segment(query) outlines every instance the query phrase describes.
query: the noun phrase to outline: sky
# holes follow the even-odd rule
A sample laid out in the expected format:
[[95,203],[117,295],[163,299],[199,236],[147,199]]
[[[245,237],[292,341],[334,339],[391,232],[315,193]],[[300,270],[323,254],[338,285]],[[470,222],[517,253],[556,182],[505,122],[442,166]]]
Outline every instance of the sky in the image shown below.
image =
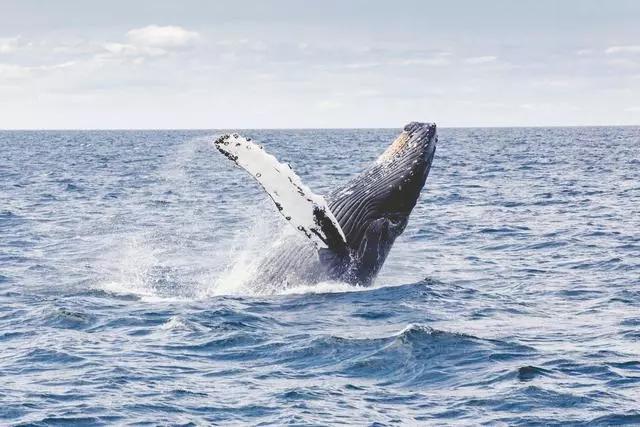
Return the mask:
[[0,129],[312,128],[399,127],[412,120],[435,122],[444,127],[495,126],[640,125],[640,1],[626,0],[499,0],[395,1],[331,0],[217,1],[119,0],[101,1],[69,0],[0,0]]

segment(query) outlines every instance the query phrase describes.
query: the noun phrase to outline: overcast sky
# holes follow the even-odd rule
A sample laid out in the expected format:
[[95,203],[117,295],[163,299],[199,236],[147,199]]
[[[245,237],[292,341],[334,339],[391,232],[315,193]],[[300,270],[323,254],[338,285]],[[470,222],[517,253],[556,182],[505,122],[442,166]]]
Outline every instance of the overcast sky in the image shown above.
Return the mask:
[[410,120],[435,121],[441,126],[494,126],[640,124],[640,1],[539,0],[523,1],[376,1],[328,0],[318,1],[170,1],[0,0],[0,129],[31,128],[253,128],[312,127],[399,127]]

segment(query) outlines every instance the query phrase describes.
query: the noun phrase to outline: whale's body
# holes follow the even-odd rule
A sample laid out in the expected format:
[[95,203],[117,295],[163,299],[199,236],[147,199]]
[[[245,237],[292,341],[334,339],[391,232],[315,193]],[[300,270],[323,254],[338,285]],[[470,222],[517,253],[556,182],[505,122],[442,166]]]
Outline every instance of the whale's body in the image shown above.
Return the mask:
[[225,135],[215,141],[216,147],[227,157],[246,170],[262,185],[286,220],[308,239],[289,238],[271,251],[260,264],[255,285],[314,283],[333,280],[366,286],[370,285],[382,266],[395,240],[404,230],[429,173],[437,142],[436,125],[413,122],[408,124],[390,146],[370,167],[343,186],[334,190],[326,198],[312,193],[287,165],[283,165],[250,140],[235,135]]

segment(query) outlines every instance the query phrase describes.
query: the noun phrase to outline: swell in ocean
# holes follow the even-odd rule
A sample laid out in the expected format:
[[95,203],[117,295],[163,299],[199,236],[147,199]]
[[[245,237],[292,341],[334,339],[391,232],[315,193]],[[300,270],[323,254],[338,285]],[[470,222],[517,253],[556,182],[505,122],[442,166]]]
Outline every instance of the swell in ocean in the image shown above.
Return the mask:
[[[606,128],[443,129],[430,177],[406,230],[398,240],[373,287],[361,288],[339,283],[252,288],[260,258],[289,231],[261,189],[244,173],[231,166],[209,143],[219,131],[172,131],[0,132],[0,373],[0,424],[234,424],[295,425],[372,424],[394,425],[445,424],[640,424],[639,277],[640,242],[639,127]],[[317,194],[325,194],[358,173],[388,145],[398,130],[255,130],[246,132],[294,169]]]

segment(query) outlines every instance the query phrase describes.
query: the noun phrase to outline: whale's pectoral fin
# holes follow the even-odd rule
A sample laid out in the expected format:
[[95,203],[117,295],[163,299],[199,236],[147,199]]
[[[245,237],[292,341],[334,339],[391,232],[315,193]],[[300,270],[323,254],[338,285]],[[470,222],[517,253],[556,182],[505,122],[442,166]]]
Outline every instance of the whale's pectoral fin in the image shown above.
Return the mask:
[[289,165],[280,163],[275,157],[267,153],[264,149],[247,138],[234,134],[221,136],[214,143],[217,149],[228,158],[244,169],[256,179],[274,202],[281,215],[296,229],[310,239],[317,249],[323,249],[327,248],[341,254],[347,249],[345,236],[339,224],[322,196],[315,194],[306,186],[302,182]]

